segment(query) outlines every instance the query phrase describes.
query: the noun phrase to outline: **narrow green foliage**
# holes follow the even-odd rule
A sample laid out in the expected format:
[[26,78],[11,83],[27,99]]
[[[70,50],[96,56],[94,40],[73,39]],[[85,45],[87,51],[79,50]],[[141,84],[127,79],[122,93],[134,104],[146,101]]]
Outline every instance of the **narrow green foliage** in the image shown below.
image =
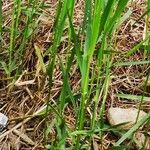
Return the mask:
[[[94,146],[95,135],[98,137],[102,150],[103,148],[103,141],[105,133],[113,133],[122,137],[111,147],[108,149],[130,149],[132,145],[124,146],[123,142],[128,139],[131,139],[134,133],[144,124],[150,120],[150,115],[149,113],[139,121],[138,118],[143,102],[150,102],[150,97],[146,96],[149,82],[149,72],[144,85],[142,83],[140,86],[144,86],[144,90],[142,94],[136,95],[122,93],[109,96],[132,100],[140,104],[136,122],[134,126],[128,131],[123,131],[118,128],[121,125],[110,126],[104,116],[106,116],[106,105],[108,97],[111,80],[112,75],[114,77],[112,69],[117,68],[142,65],[148,67],[150,63],[148,54],[150,49],[149,43],[150,35],[149,28],[150,4],[150,0],[147,0],[147,9],[132,25],[136,24],[145,17],[145,29],[143,39],[132,48],[125,52],[121,50],[118,51],[118,32],[120,35],[120,28],[122,24],[129,19],[133,12],[132,8],[127,8],[128,0],[87,0],[83,1],[84,5],[84,14],[81,26],[74,25],[74,21],[75,4],[79,1],[73,0],[59,0],[57,3],[57,7],[54,22],[52,28],[52,35],[49,47],[45,51],[45,42],[42,46],[44,45],[44,51],[40,48],[40,44],[34,42],[33,37],[36,38],[36,33],[38,33],[41,18],[45,13],[45,8],[50,6],[43,0],[28,0],[24,5],[24,2],[20,0],[14,0],[12,7],[11,21],[7,28],[4,27],[3,4],[2,0],[0,0],[0,56],[6,56],[4,60],[0,60],[0,71],[5,71],[6,75],[15,81],[18,78],[25,66],[24,63],[25,62],[24,57],[28,52],[29,48],[33,45],[35,58],[34,62],[37,62],[37,66],[34,71],[41,77],[43,73],[43,86],[39,84],[41,88],[46,86],[46,92],[48,87],[48,95],[45,104],[40,111],[34,114],[33,117],[38,116],[45,116],[45,148],[50,149],[62,149],[60,150],[71,149],[77,150],[84,149],[92,149]],[[144,58],[136,61],[121,61],[121,58],[114,63],[114,57],[116,58],[123,57],[123,60],[128,60],[135,52],[139,51],[143,52]],[[53,86],[55,83],[55,71],[57,72],[59,67],[59,69],[61,84],[58,91],[54,97],[53,94]],[[10,34],[9,40],[8,47],[4,49],[2,43],[5,32]],[[70,127],[71,123],[67,121],[66,110],[70,109],[69,114],[70,113],[73,120],[73,127]],[[52,130],[55,130],[55,135],[54,140],[49,138]],[[51,120],[47,120],[50,113],[52,115]],[[75,82],[79,83],[76,87],[72,86]],[[75,72],[77,72],[74,77],[70,76]],[[45,57],[48,62],[45,63]],[[29,67],[24,69],[29,70]],[[135,142],[131,140],[130,143]],[[22,23],[22,17],[23,19],[23,26]],[[149,136],[149,131],[147,133]]]
[[[129,94],[116,94],[117,97],[126,99],[131,100],[137,101],[140,102],[142,97],[143,96]],[[149,102],[150,101],[150,97],[145,97],[144,95],[143,100],[143,102]]]
[[23,34],[21,35],[22,37],[22,41],[21,45],[20,45],[18,50],[21,56],[20,58],[22,59],[23,55],[25,51],[24,50],[31,37],[31,35],[35,34],[34,33],[35,28],[36,29],[38,25],[38,21],[35,21],[35,16],[39,10],[42,6],[43,5],[43,1],[41,1],[37,4],[39,5],[37,5],[36,1],[32,1],[32,2],[28,4],[26,8],[22,8],[22,12],[26,15],[26,24],[24,28]]
[[[150,23],[149,25],[150,14],[149,9],[150,11],[150,0],[147,0],[147,12],[148,12],[146,17],[145,20],[145,30],[144,37],[145,37],[150,33],[149,28]],[[147,54],[149,54],[150,49],[146,50],[148,49],[144,49],[144,58],[147,58]],[[147,46],[149,45],[150,37],[144,45]]]
[[119,18],[118,16],[118,20],[115,26],[114,25],[114,30],[119,29],[119,28],[122,24],[123,23],[130,17],[133,11],[130,7],[127,12],[126,11],[124,15],[123,13],[123,16]]
[[100,33],[101,35],[101,33],[104,29],[105,25],[107,21],[110,17],[110,16],[112,9],[113,5],[115,2],[115,0],[108,0],[106,8],[105,8],[103,13],[101,17],[101,21],[100,30],[99,28]]
[[[12,12],[10,28],[8,25],[9,31],[3,31],[3,33],[8,32],[10,32],[10,39],[9,45],[7,48],[7,53],[8,57],[4,60],[3,65],[5,62],[5,71],[7,67],[7,71],[6,74],[10,77],[12,72],[16,72],[16,78],[22,71],[22,69],[24,64],[23,60],[26,48],[27,45],[28,47],[28,41],[31,40],[31,35],[33,35],[34,31],[38,24],[37,21],[34,21],[35,18],[39,16],[37,15],[40,7],[42,7],[42,5],[43,1],[39,0],[38,2],[34,0],[30,1],[25,7],[21,0],[14,0],[12,7]],[[2,15],[3,13],[1,12],[0,14],[0,40],[2,40],[2,29],[3,27],[2,22],[3,24]],[[24,16],[24,22],[26,24],[20,27],[21,21],[21,19],[20,19],[23,14]],[[2,10],[1,3],[0,4],[0,12]],[[3,49],[5,48],[1,47],[2,50],[5,50]],[[22,30],[22,32],[19,31]]]
[[[73,14],[74,0],[70,1],[71,0],[64,0],[63,2],[59,1],[57,10],[56,14],[56,18],[54,24],[53,41],[53,45],[49,48],[47,53],[51,54],[50,55],[49,64],[47,68],[47,73],[49,77],[49,97],[47,101],[47,109],[48,107],[51,96],[51,92],[53,77],[54,67],[55,67],[57,52],[59,44],[60,46],[61,39],[64,29],[64,27],[69,10],[71,8],[69,16],[70,15],[71,19]],[[68,90],[71,91],[70,88],[68,80],[68,74],[70,70],[71,64],[72,63],[68,62],[66,66],[62,63],[61,59],[59,56],[60,67],[62,71],[63,77],[63,85],[59,99],[60,105],[59,110],[62,115],[65,107],[66,101],[66,95],[68,94]],[[66,126],[64,121],[62,117],[62,119],[58,118],[57,121],[56,127],[58,135],[59,141],[58,145],[57,146],[61,149],[65,149],[66,134]],[[72,102],[75,107],[74,99],[70,92],[69,96],[71,96]],[[72,54],[70,58],[68,58],[69,60],[70,62],[71,61],[74,54]],[[46,109],[46,117],[47,115],[49,111],[50,110]]]
[[119,0],[116,10],[113,16],[110,20],[109,25],[106,27],[105,32],[108,33],[111,31],[116,22],[120,17],[122,13],[125,8],[126,4],[127,4],[128,0],[122,0],[124,1],[120,0]]
[[115,143],[115,146],[119,146],[122,142],[126,140],[126,139],[131,137],[135,131],[137,131],[140,127],[141,126],[150,119],[150,114],[145,115],[141,120],[140,120],[128,131]]
[[19,23],[19,19],[21,12],[21,0],[15,0],[14,3],[13,11],[12,20],[11,32],[10,37],[10,41],[9,56],[9,68],[8,66],[9,70],[9,75],[10,77],[10,73],[12,72],[12,63],[14,63],[13,60],[13,52],[15,51],[13,51],[15,47],[15,44],[16,34],[18,30]]
[[110,60],[108,57],[108,65],[107,63],[106,70],[106,77],[104,83],[104,93],[102,103],[100,114],[101,116],[100,115],[101,119],[103,118],[103,114],[105,109],[105,105],[108,92],[110,81],[110,71],[111,61],[109,61]]
[[72,104],[75,112],[77,111],[74,97],[72,92],[71,89],[69,82],[69,74],[71,67],[72,64],[70,63],[73,61],[75,53],[75,51],[76,50],[72,49],[70,57],[68,57],[68,60],[65,66],[64,66],[60,57],[59,56],[60,67],[62,71],[63,81],[63,85],[59,99],[60,103],[60,110],[63,114],[63,111],[65,107],[67,97],[69,97],[70,101]]
[[[51,57],[49,61],[48,70],[49,80],[50,82],[48,83],[52,84],[52,79],[54,68],[55,62],[57,51],[57,49],[60,43],[61,38],[63,31],[64,25],[66,18],[68,10],[67,7],[68,2],[69,1],[65,0],[63,6],[61,1],[59,2],[57,11],[56,15],[56,19],[54,25],[55,25],[54,28],[54,38],[53,45],[49,48],[48,52],[49,51],[50,54],[51,52]],[[51,86],[53,85],[50,85],[50,89],[51,91]]]
[[82,57],[81,46],[79,42],[79,40],[76,34],[72,23],[71,20],[70,16],[69,15],[69,19],[71,34],[72,39],[74,42],[74,48],[76,52],[77,59],[79,66],[80,70],[82,69],[82,65],[81,67],[82,63]]
[[9,72],[9,77],[10,75],[10,74],[12,70],[11,66],[12,64],[12,56],[14,44],[15,28],[15,16],[16,10],[15,9],[15,5],[14,5],[12,19],[12,24],[10,38],[10,42],[9,55],[9,66],[8,64]]
[[145,61],[141,60],[141,61],[127,62],[119,62],[114,64],[114,66],[126,66],[139,65],[149,64],[150,62],[150,61]]
[[150,38],[150,34],[148,34],[145,39],[138,44],[136,45],[125,54],[126,57],[128,57],[135,53],[137,51],[138,51],[141,46]]
[[43,58],[41,53],[41,49],[35,44],[34,43],[35,52],[38,58],[40,66],[44,74],[45,72],[46,74],[46,69],[45,65],[43,61]]
[[[109,81],[109,77],[111,62],[111,57],[107,56],[104,56],[104,50],[108,48],[107,42],[108,35],[111,34],[112,29],[115,25],[120,17],[122,12],[127,4],[128,0],[116,2],[112,0],[108,0],[107,4],[102,2],[103,1],[98,0],[94,1],[94,4],[92,8],[92,2],[91,0],[87,0],[86,2],[85,0],[84,22],[82,28],[83,33],[83,36],[85,32],[85,38],[83,50],[82,61],[79,62],[83,65],[80,65],[79,63],[81,75],[81,95],[82,93],[79,112],[78,114],[77,127],[78,130],[82,130],[83,128],[86,110],[89,101],[88,99],[90,95],[89,90],[92,91],[89,89],[90,79],[90,66],[92,61],[94,57],[94,54],[97,42],[100,36],[102,38],[101,42],[101,46],[98,51],[97,62],[96,64],[99,71],[98,72],[98,76],[100,75],[102,67],[102,63],[106,68],[106,79],[104,83],[104,88],[102,88],[98,89],[100,82],[99,77],[97,80],[96,89],[96,96],[94,99],[94,111],[92,120],[93,120],[91,124],[93,129],[94,129],[97,118],[98,105],[99,99],[100,94],[103,95],[102,109],[101,110],[100,116],[103,116],[103,111],[104,113],[106,99],[107,97]],[[79,148],[80,135],[79,137],[78,135],[75,149]],[[74,36],[74,43],[77,43]],[[114,12],[114,7],[116,7],[115,11]],[[73,27],[72,30],[73,32]]]

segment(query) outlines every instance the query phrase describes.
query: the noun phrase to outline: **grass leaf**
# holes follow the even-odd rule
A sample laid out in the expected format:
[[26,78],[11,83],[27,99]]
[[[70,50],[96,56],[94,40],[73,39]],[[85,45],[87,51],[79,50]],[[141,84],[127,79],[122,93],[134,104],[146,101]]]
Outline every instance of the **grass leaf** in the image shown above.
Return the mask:
[[119,67],[122,66],[127,66],[136,65],[140,65],[149,64],[150,62],[150,61],[145,61],[141,60],[141,61],[127,62],[122,62],[116,63],[113,65]]
[[145,115],[142,119],[141,119],[128,131],[113,145],[118,146],[121,144],[123,143],[121,142],[123,142],[128,138],[136,131],[141,127],[139,126],[141,126],[150,119],[150,114]]
[[[142,96],[135,95],[127,94],[116,94],[117,97],[127,99],[136,101],[140,102],[142,98]],[[150,97],[145,97],[144,95],[143,100],[143,102],[150,102]]]

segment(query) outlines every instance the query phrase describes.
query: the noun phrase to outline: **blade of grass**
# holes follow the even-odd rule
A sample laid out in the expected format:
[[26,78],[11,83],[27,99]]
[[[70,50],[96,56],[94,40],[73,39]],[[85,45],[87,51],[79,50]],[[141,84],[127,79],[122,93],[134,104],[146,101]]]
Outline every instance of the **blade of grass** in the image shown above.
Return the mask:
[[79,65],[80,71],[82,67],[81,68],[82,62],[81,48],[81,47],[79,43],[79,40],[76,34],[72,23],[70,15],[69,17],[68,15],[69,19],[71,34],[71,36],[74,43],[74,47],[76,51],[77,60]]
[[[94,50],[90,48],[91,46],[92,40],[91,42],[92,27],[91,29],[92,21],[92,2],[91,0],[87,0],[86,2],[85,0],[85,8],[86,18],[84,18],[87,23],[87,26],[85,27],[86,31],[85,41],[84,45],[83,56],[81,70],[81,91],[82,95],[81,99],[80,106],[78,114],[77,123],[77,130],[81,130],[83,127],[85,116],[84,118],[85,113],[85,109],[87,98],[88,91],[89,75],[90,60],[91,54],[89,57],[89,52]],[[75,149],[78,150],[80,146],[80,136],[77,136],[76,145],[75,144]]]
[[104,8],[104,11],[101,17],[101,22],[99,31],[99,35],[101,35],[101,33],[104,29],[106,22],[110,17],[110,14],[112,10],[113,4],[116,2],[113,0],[108,0],[106,8]]
[[113,145],[118,146],[121,144],[123,143],[121,142],[123,142],[128,138],[131,136],[133,136],[131,135],[141,127],[139,126],[141,126],[150,119],[150,114],[145,115],[141,120],[140,120],[128,131]]
[[[148,12],[145,19],[145,30],[143,39],[145,39],[145,36],[146,38],[149,33],[149,25],[150,11],[149,13],[150,7],[150,3],[149,5],[150,1],[150,0],[147,0],[147,12]],[[144,60],[147,56],[147,54],[150,50],[149,48],[148,51],[145,47],[144,52]],[[149,44],[150,38],[143,44],[146,46],[150,45]]]
[[[148,71],[147,79],[146,79],[144,87],[144,91],[142,96],[140,100],[140,104],[138,109],[138,113],[136,118],[136,122],[134,126],[127,132],[121,137],[115,145],[118,146],[125,140],[130,136],[132,136],[134,132],[138,130],[141,125],[146,124],[144,123],[150,120],[150,114],[145,115],[142,119],[138,121],[139,116],[142,104],[144,100],[144,92],[146,91],[146,87],[150,73],[150,71]],[[131,142],[132,144],[132,141]]]
[[150,38],[150,34],[148,34],[146,38],[138,44],[128,51],[125,55],[127,57],[131,56],[131,55],[137,51],[138,51],[141,46],[142,45]]
[[[53,76],[54,68],[56,60],[57,50],[58,46],[60,45],[61,39],[63,32],[65,23],[67,16],[67,15],[69,11],[70,4],[73,4],[74,1],[64,0],[63,2],[59,1],[58,6],[57,12],[56,13],[56,17],[53,35],[54,35],[54,39],[53,44],[48,50],[48,51],[50,54],[49,64],[47,69],[47,73],[49,77],[49,94],[48,98],[47,105],[48,106],[51,95],[51,90],[52,86]],[[61,147],[58,148],[65,149],[66,130],[65,128],[66,128],[65,122],[61,119],[59,119],[57,124],[56,127],[59,136],[60,142],[57,144]],[[60,104],[61,102],[60,108],[64,109],[65,101],[65,97],[67,92],[66,91],[68,87],[68,82],[66,85],[65,81],[68,80],[67,71],[71,68],[69,68],[70,66],[65,70],[61,62],[61,67],[63,74],[63,79],[64,83],[60,97]],[[47,117],[48,112],[47,108],[46,110],[46,114],[45,114]],[[73,10],[72,11],[71,9],[71,13],[73,16]],[[74,6],[75,5],[72,5],[72,9],[73,9]]]
[[87,12],[87,24],[88,22],[87,27],[86,36],[84,48],[84,52],[82,61],[81,74],[82,74],[81,81],[81,91],[82,95],[80,107],[79,112],[80,115],[77,116],[79,116],[79,120],[77,121],[79,121],[78,128],[79,130],[83,128],[84,119],[84,115],[86,100],[88,91],[89,71],[89,61],[88,52],[91,41],[90,41],[91,25],[91,14],[92,10],[91,12],[92,7],[91,9],[92,4],[91,0],[87,0],[86,2]]
[[118,17],[119,19],[122,13],[125,8],[125,7],[127,4],[128,0],[122,0],[124,1],[120,0],[119,0],[116,10],[112,18],[109,23],[104,32],[109,33],[112,29],[118,19]]
[[118,66],[116,67],[125,66],[140,65],[149,64],[150,62],[150,61],[145,61],[141,60],[141,61],[127,62],[122,62],[116,63],[112,66]]
[[40,66],[44,74],[45,72],[46,74],[46,69],[45,65],[43,61],[43,58],[41,53],[41,49],[35,44],[34,43],[35,52],[38,58]]
[[[127,99],[136,101],[140,102],[142,97],[142,95],[140,96],[129,94],[116,94],[117,97]],[[144,95],[143,100],[143,102],[149,102],[150,101],[150,97],[145,97]]]
[[15,20],[16,8],[15,10],[16,6],[15,5],[17,5],[16,2],[16,0],[14,4],[12,18],[11,28],[10,37],[10,46],[8,51],[9,55],[9,61],[8,68],[9,72],[8,76],[10,77],[11,72],[12,58],[13,49],[14,45],[14,41],[15,27]]

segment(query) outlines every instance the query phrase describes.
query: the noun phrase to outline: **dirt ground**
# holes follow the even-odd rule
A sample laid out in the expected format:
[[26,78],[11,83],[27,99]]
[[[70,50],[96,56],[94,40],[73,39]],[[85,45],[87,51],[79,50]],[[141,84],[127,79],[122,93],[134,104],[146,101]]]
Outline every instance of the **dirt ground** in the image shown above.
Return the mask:
[[[40,21],[36,31],[26,48],[26,52],[24,56],[24,66],[23,71],[18,80],[13,84],[13,77],[8,78],[2,68],[0,68],[0,111],[8,116],[9,119],[8,124],[0,136],[0,150],[39,150],[44,149],[44,137],[45,121],[50,122],[53,117],[52,113],[46,118],[43,116],[34,116],[38,110],[44,106],[49,93],[48,82],[48,78],[41,73],[36,71],[37,58],[35,56],[34,47],[34,43],[38,43],[44,52],[51,45],[52,37],[53,25],[57,3],[57,0],[48,0],[46,1],[48,8],[41,11],[42,15],[38,18]],[[138,107],[139,103],[118,98],[114,95],[117,93],[140,94],[143,92],[143,83],[144,83],[147,71],[149,69],[148,65],[137,65],[139,66],[123,67],[114,67],[111,72],[112,80],[109,89],[109,93],[107,103],[107,107],[114,106],[118,106],[122,108]],[[115,36],[114,44],[118,51],[126,51],[141,41],[142,41],[143,37],[145,22],[144,18],[140,20],[137,24],[133,25],[133,22],[137,20],[145,11],[145,4],[144,0],[137,0],[127,7],[132,9],[133,13],[122,25]],[[52,99],[55,103],[55,99],[58,97],[62,84],[62,75],[59,69],[59,66],[56,66],[55,73],[54,84],[52,90]],[[74,25],[78,30],[83,18],[83,11],[84,7],[83,0],[78,0],[75,7]],[[13,2],[10,0],[4,0],[3,3],[4,25],[6,28],[10,26],[11,18],[11,14]],[[78,90],[80,82],[80,77],[76,67],[72,72],[72,78],[70,79],[72,87],[75,91]],[[114,62],[118,60],[127,61],[136,61],[142,59],[142,50],[128,58],[121,58],[120,55],[114,57]],[[74,115],[70,106],[66,107],[66,120],[69,126],[73,127],[75,123]],[[117,139],[109,133],[104,136],[103,148],[106,149]],[[5,59],[5,55],[3,51],[9,45],[9,34],[7,31],[3,36],[4,42],[2,51],[0,50],[0,55]],[[63,51],[67,42],[67,38],[64,37],[63,41],[61,44],[62,49],[58,50],[63,58]],[[150,108],[150,103],[147,102],[142,105],[142,109],[148,112]],[[52,141],[55,139],[56,134],[53,128],[49,137]],[[150,88],[147,88],[146,95],[150,97]],[[20,31],[23,28],[20,24]],[[20,19],[24,19],[23,14]]]

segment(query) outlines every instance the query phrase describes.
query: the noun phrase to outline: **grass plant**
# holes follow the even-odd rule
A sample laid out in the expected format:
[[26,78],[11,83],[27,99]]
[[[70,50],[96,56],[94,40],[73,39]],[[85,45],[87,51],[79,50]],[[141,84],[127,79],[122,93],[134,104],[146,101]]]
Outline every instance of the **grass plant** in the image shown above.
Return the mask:
[[[94,141],[96,136],[98,138],[99,148],[104,149],[103,140],[106,133],[111,134],[118,132],[121,136],[115,144],[109,147],[111,149],[124,149],[129,147],[124,144],[125,139],[130,139],[139,128],[144,124],[149,121],[150,117],[149,113],[142,119],[138,121],[129,131],[125,132],[119,131],[117,127],[111,127],[106,120],[106,116],[110,95],[111,84],[113,79],[113,75],[119,77],[113,72],[117,67],[124,68],[137,67],[141,65],[146,65],[149,71],[149,42],[150,36],[148,28],[149,24],[149,20],[150,0],[147,0],[147,9],[134,23],[134,25],[146,16],[144,38],[126,51],[118,50],[116,45],[118,38],[116,37],[123,23],[127,22],[133,12],[131,8],[127,5],[131,3],[127,0],[87,0],[83,1],[84,6],[82,22],[80,25],[75,25],[74,18],[76,14],[75,10],[77,1],[73,0],[58,0],[53,20],[50,40],[47,47],[43,51],[39,43],[34,41],[38,36],[40,23],[40,19],[44,16],[47,11],[47,3],[42,0],[29,0],[26,2],[19,0],[13,0],[12,11],[10,25],[7,29],[3,26],[5,19],[3,12],[3,2],[0,0],[0,69],[4,71],[5,80],[10,80],[6,84],[15,83],[25,69],[32,74],[29,78],[34,77],[34,81],[43,83],[36,83],[36,86],[26,85],[26,91],[32,99],[30,88],[38,88],[37,92],[34,97],[42,97],[43,102],[42,111],[40,109],[40,114],[36,112],[28,121],[36,116],[40,117],[44,117],[45,121],[44,130],[44,147],[47,149],[59,149],[63,150],[68,149],[78,150],[83,149],[92,149],[96,150],[96,145],[94,148]],[[149,73],[147,73],[147,78],[145,83],[143,92],[137,95],[133,93],[127,93],[121,92],[111,96],[126,99],[140,102],[139,112],[144,102],[149,102],[150,98],[147,89],[149,81]],[[57,96],[53,96],[56,82],[56,78],[55,80],[57,69],[60,75],[59,81],[61,84]],[[72,126],[66,121],[67,116],[65,110],[70,107],[73,115],[74,123]],[[75,91],[72,82],[74,67],[79,80],[74,82],[80,82]],[[30,50],[32,51],[33,67],[25,65],[26,60],[25,56],[30,57]],[[4,49],[3,37],[8,31],[9,37],[9,42]],[[133,56],[138,52],[143,55],[141,59],[128,61]],[[48,137],[55,130],[55,136],[54,140]],[[119,55],[119,60],[113,60]],[[144,52],[140,51],[144,45]],[[135,141],[131,139],[131,146]],[[27,79],[24,76],[23,80]],[[48,120],[51,116],[51,121]],[[46,92],[44,91],[46,86]]]

